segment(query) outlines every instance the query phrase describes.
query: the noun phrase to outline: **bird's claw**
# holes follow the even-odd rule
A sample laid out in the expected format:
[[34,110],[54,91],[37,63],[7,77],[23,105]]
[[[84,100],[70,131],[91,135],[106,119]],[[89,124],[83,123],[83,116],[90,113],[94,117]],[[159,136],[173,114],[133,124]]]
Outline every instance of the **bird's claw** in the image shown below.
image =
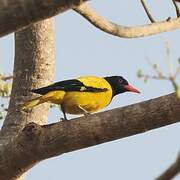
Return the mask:
[[66,118],[60,118],[60,121],[68,121],[68,119]]

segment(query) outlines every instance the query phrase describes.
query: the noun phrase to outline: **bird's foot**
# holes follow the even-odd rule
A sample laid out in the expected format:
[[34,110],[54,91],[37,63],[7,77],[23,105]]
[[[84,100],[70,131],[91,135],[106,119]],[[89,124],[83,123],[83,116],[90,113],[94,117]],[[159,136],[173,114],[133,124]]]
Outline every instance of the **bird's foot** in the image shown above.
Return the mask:
[[60,121],[68,121],[68,119],[66,118],[60,118]]
[[85,117],[86,117],[87,119],[90,114],[90,112],[89,112],[85,109],[79,105],[79,108],[82,110]]

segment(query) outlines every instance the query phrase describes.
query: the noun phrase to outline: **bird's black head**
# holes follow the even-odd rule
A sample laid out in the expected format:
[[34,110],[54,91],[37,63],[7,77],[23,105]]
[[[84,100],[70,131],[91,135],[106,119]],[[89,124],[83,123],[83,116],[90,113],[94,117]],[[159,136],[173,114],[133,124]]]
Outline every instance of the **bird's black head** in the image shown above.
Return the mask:
[[140,91],[135,88],[128,83],[128,81],[121,76],[109,76],[111,77],[107,77],[103,78],[106,79],[108,81],[112,88],[113,92],[113,96],[117,95],[121,93],[127,92],[131,92],[140,93]]

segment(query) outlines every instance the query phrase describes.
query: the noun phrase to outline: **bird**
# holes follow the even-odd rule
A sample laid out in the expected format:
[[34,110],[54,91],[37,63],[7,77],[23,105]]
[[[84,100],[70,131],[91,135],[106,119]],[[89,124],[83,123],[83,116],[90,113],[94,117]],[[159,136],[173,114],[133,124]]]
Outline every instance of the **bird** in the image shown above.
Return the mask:
[[60,105],[64,118],[61,120],[67,120],[66,113],[71,114],[78,115],[82,114],[87,115],[98,111],[104,108],[111,103],[112,99],[117,95],[125,92],[129,92],[140,93],[140,91],[129,84],[127,80],[121,76],[110,76],[106,77],[90,76],[84,76],[74,79],[66,80],[54,83],[42,88],[34,89],[31,92],[41,95],[38,97],[30,100],[26,102],[21,105],[21,109],[24,110],[30,109],[38,105],[46,102]]

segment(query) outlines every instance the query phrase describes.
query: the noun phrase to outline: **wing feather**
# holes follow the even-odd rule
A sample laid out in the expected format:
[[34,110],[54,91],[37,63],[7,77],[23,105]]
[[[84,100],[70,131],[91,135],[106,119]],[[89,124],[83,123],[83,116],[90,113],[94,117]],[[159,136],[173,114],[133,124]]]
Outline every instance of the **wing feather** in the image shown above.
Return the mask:
[[51,85],[37,89],[32,90],[32,92],[37,93],[43,95],[47,94],[48,92],[55,91],[67,91],[65,92],[73,91],[88,92],[92,92],[96,93],[99,92],[103,92],[107,91],[107,88],[98,88],[84,85],[81,81],[76,79],[71,79],[73,80],[68,80],[57,82]]

